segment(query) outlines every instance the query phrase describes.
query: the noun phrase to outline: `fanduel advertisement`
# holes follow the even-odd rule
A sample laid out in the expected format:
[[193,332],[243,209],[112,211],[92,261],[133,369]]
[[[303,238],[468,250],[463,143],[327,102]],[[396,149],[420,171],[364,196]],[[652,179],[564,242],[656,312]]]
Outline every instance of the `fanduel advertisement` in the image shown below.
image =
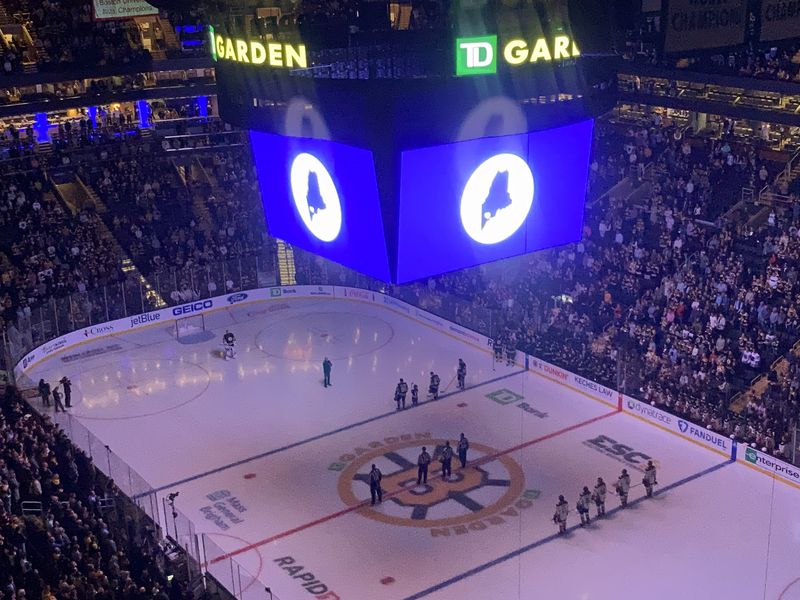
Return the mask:
[[593,127],[593,121],[588,120],[570,125],[531,133],[479,139],[401,152],[401,171],[397,281],[401,283],[580,240]]
[[389,280],[389,269],[372,152],[340,143],[311,139],[285,137],[251,130],[251,143],[270,234],[309,251],[379,279]]

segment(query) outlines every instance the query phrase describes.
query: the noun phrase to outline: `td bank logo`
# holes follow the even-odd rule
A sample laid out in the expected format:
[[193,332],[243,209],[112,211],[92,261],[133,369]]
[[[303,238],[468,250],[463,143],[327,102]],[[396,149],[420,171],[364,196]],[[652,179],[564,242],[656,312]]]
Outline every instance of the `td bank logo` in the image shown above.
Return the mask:
[[532,206],[534,194],[534,180],[532,172],[526,162],[518,156],[508,153],[503,153],[491,157],[478,166],[470,176],[462,193],[460,208],[460,216],[465,232],[476,242],[487,245],[495,244],[503,241],[515,233],[525,221]]
[[330,242],[336,239],[341,229],[342,223],[342,209],[339,195],[331,175],[323,163],[316,157],[308,153],[300,153],[293,160],[290,172],[290,183],[293,199],[297,210],[305,226],[314,237],[324,242]]
[[494,74],[497,70],[497,35],[465,38],[456,38],[456,76],[488,74]]

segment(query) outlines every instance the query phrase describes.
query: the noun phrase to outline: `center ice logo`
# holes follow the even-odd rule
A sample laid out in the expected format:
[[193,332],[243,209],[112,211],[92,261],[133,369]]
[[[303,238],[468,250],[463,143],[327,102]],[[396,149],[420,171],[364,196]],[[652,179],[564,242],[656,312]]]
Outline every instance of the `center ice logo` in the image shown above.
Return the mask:
[[[338,485],[339,496],[346,505],[352,507],[360,505],[365,497],[369,497],[369,472],[372,463],[376,464],[382,471],[383,504],[379,507],[363,506],[357,513],[372,520],[405,527],[430,528],[432,537],[442,537],[483,530],[492,525],[500,525],[507,522],[507,518],[519,516],[518,509],[528,509],[541,492],[524,489],[524,474],[519,464],[509,456],[483,444],[471,442],[467,467],[462,470],[455,456],[452,476],[446,481],[441,480],[439,456],[446,440],[431,438],[389,442],[388,438],[383,442],[373,442],[354,450],[353,455],[342,455],[334,470],[341,470]],[[427,446],[432,458],[427,485],[417,485],[417,457],[422,446]]]
[[462,193],[460,208],[460,216],[465,232],[476,242],[487,245],[499,243],[513,235],[524,223],[532,206],[534,194],[534,180],[532,172],[526,162],[518,156],[508,153],[502,153],[491,157],[478,166],[469,178]]
[[290,173],[290,182],[293,199],[297,210],[305,226],[314,237],[324,242],[330,242],[338,238],[342,225],[342,208],[339,195],[330,172],[318,158],[308,153],[300,153],[293,160]]

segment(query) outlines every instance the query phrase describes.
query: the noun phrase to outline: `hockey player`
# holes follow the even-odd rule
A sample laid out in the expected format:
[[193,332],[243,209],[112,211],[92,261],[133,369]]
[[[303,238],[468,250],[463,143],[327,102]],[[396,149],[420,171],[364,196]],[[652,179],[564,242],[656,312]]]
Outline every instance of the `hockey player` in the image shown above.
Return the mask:
[[418,386],[414,383],[411,388],[411,396],[412,406],[416,406],[418,404],[419,398],[419,393]]
[[493,341],[493,350],[495,362],[502,362],[503,356],[503,345],[502,340],[498,338]]
[[421,484],[427,484],[428,467],[431,461],[431,455],[426,451],[426,447],[423,447],[421,452],[418,458],[418,472],[417,485]]
[[235,349],[235,345],[236,339],[233,333],[228,330],[226,330],[223,336],[223,347],[225,360],[231,359],[235,358],[236,354]]
[[563,495],[560,495],[553,518],[554,523],[558,524],[559,528],[559,534],[564,534],[566,531],[567,516],[569,511],[568,504]]
[[607,487],[603,479],[599,477],[595,486],[592,498],[596,504],[597,510],[597,518],[601,517],[605,515],[605,503],[607,491]]
[[588,486],[584,486],[583,490],[580,494],[577,504],[577,509],[580,515],[582,527],[590,523],[590,518],[589,509],[591,498],[591,493],[589,490]]
[[401,378],[399,382],[396,387],[395,394],[395,400],[397,404],[397,410],[405,409],[406,398],[408,390],[408,386],[406,382]]
[[433,400],[437,400],[439,396],[440,377],[432,371],[430,373],[430,377],[429,392]]
[[369,478],[371,497],[371,505],[375,506],[376,498],[378,503],[382,503],[382,491],[381,487],[382,473],[373,463],[369,474]]
[[452,473],[452,467],[451,467],[453,455],[453,450],[448,439],[443,449],[440,460],[442,465],[442,480],[446,480]]
[[649,461],[645,470],[643,481],[644,486],[646,490],[646,497],[652,497],[653,491],[654,486],[657,485],[656,474],[656,468],[652,461]]
[[623,508],[627,506],[628,496],[629,491],[630,487],[630,477],[626,469],[623,469],[621,475],[620,475],[616,484],[616,490]]
[[465,390],[466,368],[466,364],[463,359],[459,358],[457,372],[457,385],[460,390]]
[[461,433],[459,441],[457,447],[458,454],[462,469],[466,467],[467,459],[467,452],[469,448],[469,442],[464,433]]
[[514,366],[516,359],[516,348],[510,345],[506,347],[506,366]]

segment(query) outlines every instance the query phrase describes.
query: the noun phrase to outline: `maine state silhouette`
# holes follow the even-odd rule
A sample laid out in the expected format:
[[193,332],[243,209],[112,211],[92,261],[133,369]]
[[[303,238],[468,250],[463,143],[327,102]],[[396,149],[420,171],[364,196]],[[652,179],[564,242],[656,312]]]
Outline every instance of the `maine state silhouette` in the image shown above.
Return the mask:
[[308,178],[308,185],[306,198],[311,219],[313,219],[319,212],[327,208],[324,200],[320,191],[318,177],[316,173],[312,171],[309,171]]
[[500,171],[496,175],[490,187],[488,194],[481,207],[481,229],[485,228],[487,222],[496,216],[498,211],[511,205],[513,202],[508,191],[509,179],[509,171]]

